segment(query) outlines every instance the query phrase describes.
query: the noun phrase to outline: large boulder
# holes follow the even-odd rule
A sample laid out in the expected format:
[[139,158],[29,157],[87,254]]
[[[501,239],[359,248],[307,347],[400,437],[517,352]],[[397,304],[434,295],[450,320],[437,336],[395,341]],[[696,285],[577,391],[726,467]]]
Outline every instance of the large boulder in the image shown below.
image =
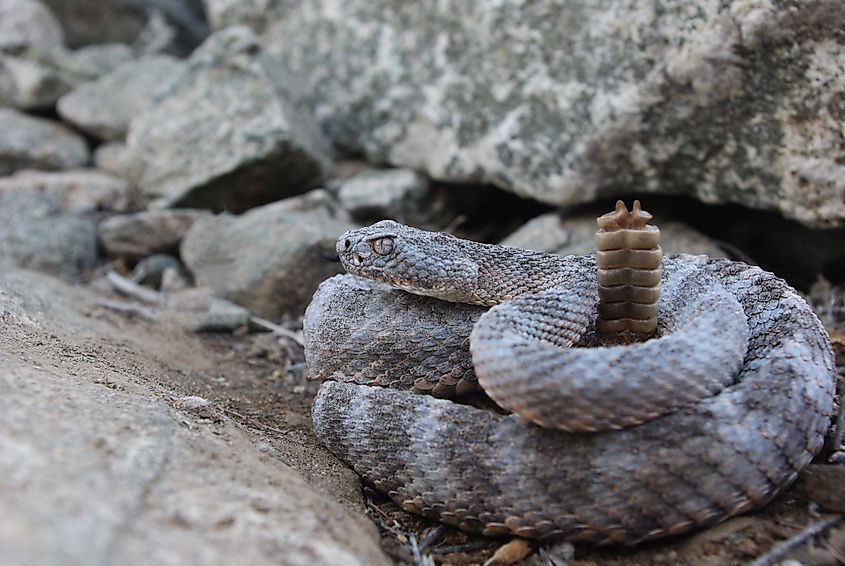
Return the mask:
[[299,107],[283,88],[254,33],[243,26],[215,33],[190,57],[186,68],[146,111],[132,121],[127,141],[132,167],[132,176],[144,194],[160,205],[223,209],[236,212],[314,188],[330,167],[330,146],[322,137],[309,112]]
[[845,95],[844,3],[839,0],[802,1],[734,0],[615,2],[466,2],[458,0],[398,4],[391,0],[317,0],[303,3],[276,1],[258,11],[268,3],[210,0],[209,14],[216,25],[255,20],[270,51],[281,56],[291,72],[303,78],[320,122],[336,143],[367,156],[369,160],[425,170],[435,179],[462,182],[486,181],[550,204],[567,205],[630,193],[658,192],[691,195],[707,203],[730,202],[777,211],[811,226],[845,224],[845,145],[841,128]]
[[300,314],[310,300],[318,284],[325,279],[342,271],[339,263],[330,261],[335,254],[334,245],[340,234],[356,226],[326,191],[316,190],[303,195],[256,208],[238,216],[225,215],[197,220],[182,241],[181,256],[194,275],[198,284],[210,287],[219,296],[246,307],[259,316],[274,319],[285,313]]
[[[50,277],[17,269],[0,269],[0,392],[0,555],[4,564],[28,565],[98,564],[189,564],[199,566],[222,564],[338,564],[383,566],[390,563],[379,547],[377,530],[364,516],[355,474],[339,464],[302,426],[293,431],[292,418],[307,422],[307,408],[269,423],[287,428],[284,434],[239,426],[206,397],[217,396],[231,406],[232,391],[223,384],[255,372],[244,360],[232,360],[231,351],[203,341],[164,320],[133,324],[103,313],[97,306],[103,293],[64,284]],[[296,394],[262,378],[263,383],[240,381],[238,397],[257,404],[269,396],[276,403],[296,400],[297,406],[305,405]]]
[[31,168],[48,170],[65,169],[83,166],[89,161],[90,155],[85,140],[60,124],[41,118],[26,115],[8,108],[0,108],[0,176],[7,175],[17,170]]
[[151,55],[127,63],[95,81],[84,84],[62,97],[58,102],[57,109],[59,114],[63,119],[85,132],[102,140],[114,141],[124,139],[131,120],[146,109],[158,89],[166,88],[169,80],[178,75],[184,65],[181,61],[166,55]]

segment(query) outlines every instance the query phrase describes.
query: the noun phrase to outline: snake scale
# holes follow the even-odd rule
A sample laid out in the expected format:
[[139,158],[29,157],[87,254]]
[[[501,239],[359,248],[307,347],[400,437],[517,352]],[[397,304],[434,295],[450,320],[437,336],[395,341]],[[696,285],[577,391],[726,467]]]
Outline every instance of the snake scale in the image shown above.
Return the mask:
[[[473,242],[384,221],[346,233],[337,242],[338,255],[349,274],[323,282],[306,313],[304,328],[309,376],[323,381],[311,414],[317,438],[364,478],[407,510],[483,535],[630,544],[689,531],[762,506],[790,484],[821,448],[834,408],[835,379],[833,354],[826,332],[806,302],[780,278],[744,263],[693,256],[663,257],[657,333],[654,338],[629,344],[604,343],[595,333],[596,293],[595,257],[555,255]],[[510,412],[484,410],[442,398],[479,388]]]

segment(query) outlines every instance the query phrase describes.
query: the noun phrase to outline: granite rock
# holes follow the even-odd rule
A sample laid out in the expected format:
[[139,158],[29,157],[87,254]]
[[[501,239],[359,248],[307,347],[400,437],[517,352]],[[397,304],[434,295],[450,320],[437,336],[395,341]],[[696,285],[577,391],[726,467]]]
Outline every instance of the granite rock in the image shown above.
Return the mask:
[[95,267],[99,259],[97,236],[97,219],[89,215],[65,212],[50,195],[38,192],[2,190],[0,194],[0,261],[51,273],[70,280],[80,280]]
[[127,141],[133,179],[148,198],[157,200],[159,205],[207,208],[237,212],[315,187],[330,167],[330,149],[307,110],[299,107],[280,85],[284,80],[275,75],[275,67],[267,58],[253,32],[243,26],[217,32],[192,54],[183,71],[146,111],[132,121]]
[[[549,252],[563,256],[595,253],[594,236],[597,230],[596,217],[602,213],[582,213],[572,216],[567,216],[552,212],[535,217],[502,241],[503,245]],[[704,254],[714,257],[726,257],[725,252],[720,249],[716,243],[692,228],[680,222],[659,219],[656,223],[661,233],[661,247],[665,255],[671,255],[684,253],[693,255]]]
[[133,214],[113,216],[104,220],[99,227],[100,241],[106,253],[114,257],[142,257],[154,254],[173,252],[177,250],[182,239],[194,223],[200,219],[214,217],[209,211],[185,209],[151,209]]
[[32,168],[47,170],[65,169],[83,166],[89,161],[89,151],[85,140],[65,127],[49,120],[26,115],[8,108],[0,108],[0,177],[21,169]]
[[69,46],[75,47],[98,43],[115,42],[130,44],[136,42],[153,14],[159,14],[179,31],[179,43],[182,51],[187,52],[204,38],[208,31],[203,12],[202,0],[43,0],[51,9],[64,28]]
[[64,35],[60,24],[49,8],[37,0],[0,0],[0,49],[20,48],[29,46],[54,47],[63,45]]
[[369,169],[358,173],[351,177],[338,182],[337,193],[341,205],[358,221],[367,222],[377,219],[390,218],[403,223],[418,224],[430,205],[433,195],[429,181],[426,177],[412,170],[399,168],[382,170]]
[[[377,531],[363,516],[362,505],[337,503],[355,488],[353,472],[344,469],[311,438],[289,434],[268,435],[240,426],[218,408],[225,389],[215,392],[200,382],[217,382],[221,364],[229,364],[227,373],[248,372],[249,365],[231,362],[212,345],[162,320],[153,325],[105,317],[95,307],[102,294],[21,269],[0,269],[0,368],[0,555],[4,564],[56,565],[79,564],[189,564],[200,566],[223,564],[339,564],[384,566],[391,563],[379,548]],[[333,486],[329,496],[304,478],[303,465],[330,476],[349,476],[348,487]]]
[[167,87],[168,81],[174,78],[181,71],[183,63],[172,57],[165,55],[151,55],[126,63],[95,81],[83,84],[58,100],[57,110],[62,119],[90,135],[102,140],[119,141],[124,139],[131,120],[144,111],[153,99],[156,91]]
[[103,170],[108,171],[122,177],[128,177],[131,164],[126,145],[121,142],[109,142],[98,145],[93,154],[93,161],[96,168]]
[[79,85],[94,79],[133,58],[131,50],[128,46],[115,44],[105,44],[72,51],[59,47],[46,49],[37,47],[30,47],[9,52],[0,52],[0,104],[26,110],[32,109],[39,110],[52,108],[60,97]]
[[211,218],[203,218],[195,222],[182,241],[181,256],[193,273],[197,283],[212,288],[216,295],[243,306],[259,316],[272,319],[285,313],[300,314],[310,300],[318,284],[328,277],[342,271],[340,264],[329,260],[335,255],[334,244],[341,233],[356,226],[329,194],[321,189],[254,209],[236,217],[226,214]]
[[563,206],[634,193],[686,194],[708,203],[734,203],[774,211],[816,227],[845,224],[845,144],[842,134],[845,69],[845,4],[839,0],[799,1],[735,0],[616,2],[479,2],[396,3],[389,0],[335,0],[249,2],[241,8],[229,0],[211,0],[209,12],[217,25],[258,19],[267,49],[284,60],[290,73],[302,78],[320,123],[336,144],[367,157],[369,161],[415,168],[440,181],[488,182],[549,204]]
[[74,213],[100,211],[125,212],[130,208],[131,198],[130,186],[126,181],[111,174],[93,169],[81,169],[56,172],[47,172],[31,170],[24,170],[8,177],[0,177],[0,193],[18,191],[44,194],[53,200],[62,211]]

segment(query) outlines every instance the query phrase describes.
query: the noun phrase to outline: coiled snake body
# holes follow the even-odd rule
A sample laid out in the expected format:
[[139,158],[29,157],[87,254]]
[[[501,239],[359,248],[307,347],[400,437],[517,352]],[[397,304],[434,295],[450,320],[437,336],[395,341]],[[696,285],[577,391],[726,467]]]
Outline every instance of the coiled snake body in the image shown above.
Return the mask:
[[[347,271],[382,283],[345,275],[323,282],[305,316],[305,339],[309,374],[316,379],[335,379],[322,384],[311,413],[317,438],[361,475],[407,509],[480,534],[627,544],[684,532],[763,505],[792,482],[820,449],[834,408],[834,357],[825,331],[805,301],[788,285],[771,274],[742,263],[689,256],[663,259],[657,335],[649,340],[626,345],[603,344],[594,331],[596,308],[595,259],[591,256],[567,257],[476,243],[384,221],[346,234],[338,242],[338,252]],[[477,381],[494,400],[513,414],[500,414],[405,390],[413,388],[443,396],[474,389]]]

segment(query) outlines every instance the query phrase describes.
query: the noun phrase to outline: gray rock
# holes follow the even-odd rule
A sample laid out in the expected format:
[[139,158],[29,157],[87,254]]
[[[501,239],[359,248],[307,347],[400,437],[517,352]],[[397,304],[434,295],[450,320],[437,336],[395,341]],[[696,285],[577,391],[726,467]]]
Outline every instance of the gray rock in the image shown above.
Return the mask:
[[28,116],[10,109],[0,108],[0,177],[21,169],[34,168],[48,170],[65,169],[83,166],[89,161],[88,147],[83,139],[63,126],[45,119]]
[[205,0],[204,2],[209,23],[214,30],[218,30],[235,25],[246,25],[259,32],[263,32],[271,22],[277,19],[283,14],[285,6],[283,2],[276,0]]
[[129,46],[112,44],[86,48],[73,52],[62,48],[44,49],[32,47],[10,53],[0,53],[0,104],[21,109],[44,109],[52,107],[60,97],[75,87],[110,71],[118,64],[133,59]]
[[169,81],[176,77],[182,68],[183,63],[172,57],[164,55],[152,55],[128,62],[95,81],[84,84],[65,95],[58,101],[57,108],[59,114],[63,119],[85,132],[102,140],[119,141],[125,137],[131,120],[145,110],[149,105],[156,91],[167,87]]
[[95,167],[115,174],[122,177],[128,177],[131,161],[125,144],[121,142],[110,142],[99,145],[95,150],[93,156],[93,160]]
[[28,170],[19,171],[11,177],[0,177],[0,193],[17,191],[22,192],[43,193],[52,199],[62,211],[73,213],[99,211],[126,212],[131,202],[130,188],[128,182],[108,173],[92,169],[81,169],[57,172],[47,172]]
[[410,169],[397,169],[377,170],[371,169],[359,173],[339,183],[338,198],[342,206],[357,220],[365,222],[375,219],[391,218],[403,223],[418,224],[430,206],[430,201],[434,198],[428,178]]
[[0,53],[0,104],[20,109],[33,109],[48,108],[52,106],[60,96],[72,88],[72,82],[66,76],[52,68],[25,56],[11,55]]
[[100,240],[105,251],[112,257],[142,257],[154,254],[173,252],[177,250],[182,239],[194,223],[201,218],[214,218],[208,211],[185,209],[151,209],[133,214],[113,216],[104,220],[99,227]]
[[12,264],[45,271],[73,280],[81,279],[85,273],[95,267],[99,258],[97,239],[97,220],[91,217],[64,212],[56,201],[46,194],[36,192],[0,190],[0,258]]
[[104,43],[100,44],[84,46],[74,51],[66,52],[67,56],[73,61],[73,66],[79,74],[85,75],[93,79],[111,72],[120,66],[134,59],[133,51],[128,45],[121,43]]
[[173,272],[185,282],[188,275],[187,271],[178,258],[170,255],[162,254],[156,254],[140,259],[133,269],[131,280],[135,283],[156,289],[160,288],[168,272]]
[[0,0],[0,49],[5,49],[32,46],[51,47],[62,46],[64,38],[61,26],[51,11],[43,4],[36,0]]
[[198,285],[208,285],[218,295],[243,306],[261,317],[276,318],[287,312],[297,314],[303,311],[320,281],[341,271],[340,265],[327,259],[335,255],[334,244],[338,236],[355,225],[326,191],[316,190],[301,196],[288,199],[251,210],[238,217],[227,215],[201,219],[192,226],[181,245],[181,256],[194,275]]
[[[398,8],[392,0],[323,0],[301,3],[271,1],[260,24],[268,51],[280,56],[295,76],[301,77],[324,129],[338,145],[363,153],[372,162],[412,167],[440,181],[487,182],[553,205],[568,205],[631,193],[657,192],[691,195],[707,203],[730,202],[772,210],[815,227],[845,224],[845,146],[842,142],[845,52],[841,31],[845,22],[845,3],[838,0],[773,2],[769,0],[605,2],[465,2],[411,3]],[[250,2],[241,10],[230,0],[211,1],[211,18],[250,21],[267,2]]]
[[[558,213],[547,213],[534,218],[502,241],[502,245],[555,253],[562,256],[587,254],[596,252],[593,238],[597,228],[596,217],[603,213],[596,211],[596,213],[580,213],[575,216],[564,216]],[[654,223],[661,229],[661,244],[664,254],[671,255],[683,253],[696,255],[705,254],[714,257],[726,257],[725,253],[712,240],[681,222],[667,221],[657,218]]]
[[92,44],[112,42],[131,44],[135,42],[144,29],[152,14],[159,13],[178,29],[180,47],[186,53],[207,35],[207,26],[202,15],[202,0],[44,0],[61,23],[66,33],[68,45],[75,47]]
[[206,287],[199,287],[185,290],[171,294],[168,316],[175,317],[184,328],[193,332],[234,332],[250,325],[251,314],[247,309],[231,302],[213,295],[213,291]]
[[[257,436],[231,421],[195,394],[211,399],[226,392],[195,391],[204,377],[212,378],[225,358],[212,346],[175,327],[122,324],[120,320],[91,316],[99,294],[30,272],[12,269],[0,271],[0,368],[0,555],[4,564],[58,565],[69,564],[256,564],[284,563],[298,566],[317,563],[389,565],[379,547],[377,531],[362,515],[335,501],[339,492],[329,496],[310,485],[297,470],[281,461],[316,462],[326,475],[350,475],[311,439],[261,434],[261,441],[284,454],[278,457],[256,448]],[[201,380],[175,382],[182,373]]]
[[132,176],[146,197],[157,199],[160,205],[223,209],[236,212],[312,188],[317,185],[331,165],[328,157],[330,150],[308,113],[298,108],[279,85],[278,77],[271,77],[272,67],[253,33],[246,27],[228,29],[214,34],[189,58],[187,67],[149,109],[132,121],[127,142],[132,161]]

